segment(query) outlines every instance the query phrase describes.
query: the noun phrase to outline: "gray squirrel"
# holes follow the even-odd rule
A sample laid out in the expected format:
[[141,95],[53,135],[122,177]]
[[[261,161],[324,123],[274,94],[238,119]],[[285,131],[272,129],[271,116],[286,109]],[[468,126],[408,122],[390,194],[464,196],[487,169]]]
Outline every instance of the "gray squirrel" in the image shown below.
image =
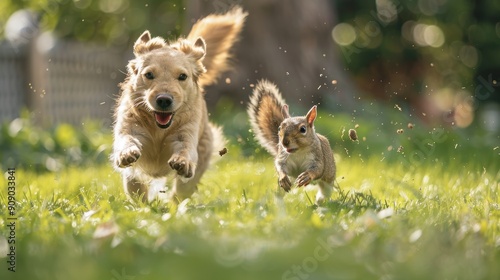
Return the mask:
[[313,106],[305,116],[290,117],[289,109],[276,85],[266,80],[260,80],[252,93],[247,111],[250,119],[251,126],[257,140],[275,159],[275,167],[279,176],[277,184],[287,192],[291,189],[292,183],[289,176],[296,177],[295,183],[298,187],[307,186],[311,181],[318,180],[319,190],[316,196],[316,203],[320,204],[330,198],[336,174],[336,166],[331,148],[327,138],[315,132],[314,124],[317,114],[317,105]]

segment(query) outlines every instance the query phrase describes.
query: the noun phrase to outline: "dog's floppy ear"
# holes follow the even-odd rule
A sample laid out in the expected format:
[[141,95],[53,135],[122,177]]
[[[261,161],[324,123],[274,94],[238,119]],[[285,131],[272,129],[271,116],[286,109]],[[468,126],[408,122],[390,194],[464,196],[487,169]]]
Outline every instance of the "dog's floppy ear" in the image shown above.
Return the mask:
[[194,68],[194,73],[196,77],[207,71],[202,62],[202,61],[205,56],[206,50],[206,45],[204,40],[200,36],[194,43],[194,45],[192,41],[184,39],[181,39],[174,43],[169,46],[174,49],[178,50],[184,53],[188,57],[194,60],[195,70]]
[[200,37],[198,37],[194,44],[195,48],[193,48],[193,52],[192,54],[194,58],[198,60],[203,59],[206,53],[206,44],[204,40]]
[[151,40],[151,36],[149,31],[147,30],[142,33],[142,34],[136,41],[133,48],[134,50],[134,54],[139,54],[145,52],[145,44]]
[[151,35],[149,31],[147,30],[145,31],[144,31],[138,39],[135,44],[136,46],[139,43],[146,43],[151,40]]
[[195,70],[195,75],[198,76],[206,72],[206,69],[202,62],[204,57],[205,57],[206,51],[206,45],[204,40],[200,37],[195,41],[195,42],[190,54],[189,55],[194,58],[197,62],[197,66]]
[[206,45],[204,40],[200,37],[194,42],[184,39],[181,39],[177,41],[177,42],[170,45],[171,47],[180,51],[197,61],[201,60],[205,56],[206,50]]
[[136,41],[133,48],[134,50],[134,54],[137,56],[144,53],[166,46],[166,45],[165,41],[161,38],[159,37],[151,38],[151,33],[147,30],[142,33],[142,34]]

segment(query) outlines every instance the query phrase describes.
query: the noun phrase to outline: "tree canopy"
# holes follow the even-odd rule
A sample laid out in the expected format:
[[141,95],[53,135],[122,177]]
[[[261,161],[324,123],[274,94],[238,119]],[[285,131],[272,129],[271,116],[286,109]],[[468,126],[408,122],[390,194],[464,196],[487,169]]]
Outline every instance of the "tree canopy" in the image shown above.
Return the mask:
[[30,9],[40,17],[40,28],[44,31],[54,31],[59,37],[76,39],[82,41],[102,42],[119,46],[128,44],[147,27],[152,33],[167,37],[179,35],[182,26],[182,22],[185,9],[181,0],[167,1],[158,0],[142,1],[120,0],[26,0],[19,1],[15,0],[5,0],[0,2],[0,33],[4,35],[4,26],[11,14],[20,9]]

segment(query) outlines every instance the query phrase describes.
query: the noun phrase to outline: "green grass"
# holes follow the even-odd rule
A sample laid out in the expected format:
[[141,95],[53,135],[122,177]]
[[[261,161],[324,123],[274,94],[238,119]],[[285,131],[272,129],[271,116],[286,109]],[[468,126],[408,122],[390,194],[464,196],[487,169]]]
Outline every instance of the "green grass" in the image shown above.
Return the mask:
[[[229,152],[204,177],[197,193],[179,206],[158,202],[147,205],[128,202],[122,189],[120,177],[108,164],[82,167],[72,166],[53,172],[37,172],[24,168],[16,171],[17,226],[16,231],[17,264],[15,273],[9,272],[5,257],[1,259],[0,279],[294,279],[500,279],[500,162],[497,150],[490,145],[479,146],[455,132],[446,132],[446,138],[433,137],[432,129],[405,133],[403,137],[397,135],[392,128],[383,133],[370,131],[368,123],[361,125],[357,133],[367,141],[353,142],[340,136],[343,125],[348,130],[352,124],[337,116],[336,127],[329,127],[325,120],[318,124],[318,131],[331,131],[329,137],[334,145],[337,159],[337,187],[331,202],[319,208],[313,205],[315,190],[297,189],[280,199],[275,196],[277,180],[271,158],[261,153],[251,156],[234,145],[229,147]],[[7,193],[3,186],[0,195],[0,235],[8,236]],[[0,249],[5,250],[5,238],[0,237]],[[405,154],[396,151],[399,145],[403,145]],[[426,157],[413,156],[417,151]],[[389,152],[387,146],[395,146]]]

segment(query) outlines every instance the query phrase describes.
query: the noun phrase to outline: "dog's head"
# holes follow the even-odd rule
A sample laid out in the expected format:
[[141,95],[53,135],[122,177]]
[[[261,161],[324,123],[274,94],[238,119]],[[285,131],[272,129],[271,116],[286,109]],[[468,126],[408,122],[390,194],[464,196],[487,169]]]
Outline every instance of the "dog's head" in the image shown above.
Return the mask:
[[129,82],[133,89],[133,98],[135,106],[143,106],[154,115],[156,123],[160,128],[167,128],[171,125],[175,113],[185,104],[190,104],[190,99],[196,98],[196,95],[200,94],[198,83],[199,76],[206,71],[202,63],[206,50],[206,46],[203,39],[199,38],[194,42],[183,39],[171,44],[166,43],[163,39],[158,37],[152,38],[149,32],[145,31],[134,44],[134,50],[135,58],[129,62],[128,67]]

